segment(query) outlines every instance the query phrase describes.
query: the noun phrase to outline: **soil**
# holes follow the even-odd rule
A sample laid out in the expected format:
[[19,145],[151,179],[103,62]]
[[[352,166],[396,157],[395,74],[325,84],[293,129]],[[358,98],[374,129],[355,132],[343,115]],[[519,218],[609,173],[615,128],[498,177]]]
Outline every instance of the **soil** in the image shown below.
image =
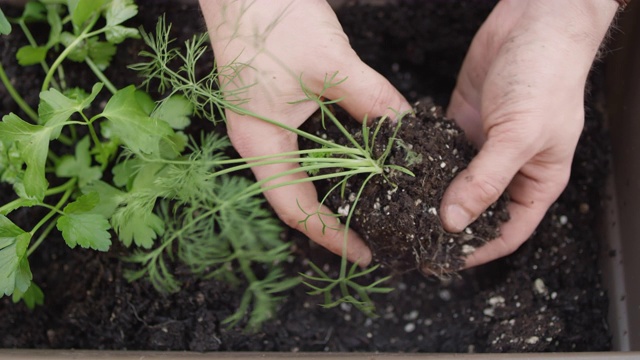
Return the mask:
[[[392,170],[368,180],[368,174],[353,176],[346,181],[344,190],[332,191],[343,178],[331,178],[317,185],[321,199],[329,193],[325,203],[346,221],[348,213],[353,209],[353,217],[350,226],[360,234],[372,250],[374,261],[396,272],[416,270],[442,278],[450,276],[462,268],[466,257],[489,240],[498,237],[500,224],[509,219],[506,195],[502,197],[461,233],[448,233],[442,226],[439,219],[438,210],[445,190],[454,177],[466,167],[477,152],[453,120],[444,117],[442,108],[434,104],[431,98],[426,98],[414,104],[415,114],[407,115],[397,124],[379,119],[371,125],[372,129],[380,129],[371,141],[373,158],[378,159],[386,155],[385,164],[400,166],[410,171],[412,175],[396,170]],[[307,121],[306,130],[344,145],[349,145],[346,138],[336,126],[329,125],[324,128],[318,116]],[[363,144],[362,127],[342,111],[336,110],[343,126],[347,128],[358,143]],[[307,141],[301,141],[301,147],[314,147]],[[389,139],[395,139],[386,156]]]
[[[602,118],[593,106],[588,106],[585,130],[577,150],[570,183],[558,202],[553,205],[532,238],[511,256],[477,268],[461,272],[459,277],[440,279],[413,271],[395,275],[389,285],[397,289],[389,294],[374,297],[380,317],[371,319],[347,305],[327,310],[317,305],[322,300],[308,295],[301,286],[286,293],[277,316],[258,333],[250,334],[220,324],[238,305],[242,292],[218,281],[192,278],[184,268],[175,269],[184,284],[181,292],[161,297],[148,282],[127,283],[121,274],[126,266],[120,259],[127,250],[116,244],[107,254],[67,248],[59,235],[49,238],[31,258],[34,279],[46,293],[45,305],[32,311],[6,297],[0,299],[0,347],[8,348],[145,349],[211,351],[336,351],[443,352],[607,351],[611,345],[606,321],[608,301],[597,265],[599,239],[594,229],[607,168],[608,144]],[[338,15],[356,51],[364,60],[388,78],[413,101],[427,94],[444,107],[455,81],[455,77],[472,36],[493,6],[491,2],[460,1],[401,1],[395,6],[376,7],[358,6],[345,8]],[[197,8],[164,0],[140,0],[140,24],[151,31],[158,16],[165,11],[179,40],[205,30]],[[338,259],[292,230],[282,234],[294,242],[294,256],[285,266],[289,274],[309,271],[309,259],[331,274],[337,271]],[[108,73],[121,87],[136,78],[127,68],[143,45],[138,42],[128,41]],[[32,94],[26,98],[33,105],[37,100],[39,70],[35,67],[24,69],[11,65],[5,69],[20,92]],[[21,36],[2,37],[1,63],[14,64],[14,55]],[[68,80],[89,88],[94,76],[80,67],[67,73]],[[4,88],[0,86],[1,112],[20,111],[12,104]],[[587,104],[598,103],[599,73],[592,74],[593,90]],[[35,217],[27,212],[16,214],[25,228]],[[372,280],[387,273],[383,271],[372,275]]]

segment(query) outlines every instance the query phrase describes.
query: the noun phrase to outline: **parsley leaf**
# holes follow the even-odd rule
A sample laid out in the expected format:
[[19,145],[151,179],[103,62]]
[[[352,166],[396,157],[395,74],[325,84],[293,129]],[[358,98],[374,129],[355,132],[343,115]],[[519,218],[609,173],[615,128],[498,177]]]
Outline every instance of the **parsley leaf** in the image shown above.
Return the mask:
[[137,6],[130,0],[112,0],[105,13],[106,24],[105,29],[105,34],[107,39],[110,43],[117,44],[128,38],[139,38],[140,36],[139,31],[134,28],[125,27],[120,25],[127,20],[135,16],[138,12]]
[[61,231],[65,241],[70,248],[75,248],[77,244],[84,248],[89,248],[100,251],[107,251],[111,244],[111,234],[109,233],[110,225],[108,221],[103,215],[91,212],[96,206],[100,199],[98,194],[93,192],[82,196],[75,201],[67,205],[63,211],[65,215],[61,216],[58,220],[56,226]]
[[190,123],[189,117],[193,112],[193,104],[182,95],[174,95],[161,102],[159,106],[154,110],[151,116],[166,121],[173,129],[181,130],[187,127]]
[[45,60],[48,48],[44,46],[40,46],[36,47],[29,45],[27,45],[20,48],[16,53],[16,58],[21,66],[27,66],[37,64]]
[[23,230],[13,223],[4,215],[0,215],[0,294],[10,295],[17,289],[23,292],[27,291],[31,283],[32,275],[26,255],[27,249],[31,238],[31,234]]
[[56,167],[56,175],[60,177],[78,177],[78,186],[82,187],[91,182],[98,180],[102,177],[102,170],[97,166],[91,166],[92,161],[89,149],[90,145],[90,140],[88,136],[80,140],[76,146],[75,156],[69,155],[63,156],[58,163]]
[[23,300],[28,308],[32,310],[34,309],[36,305],[42,305],[44,302],[44,295],[40,287],[33,282],[32,281],[27,291],[23,292],[19,289],[15,287],[13,294],[13,302],[16,303],[21,300]]
[[11,25],[4,14],[0,8],[0,34],[4,35],[8,35],[11,31],[12,29]]
[[15,141],[22,158],[26,164],[26,168],[23,179],[25,194],[27,197],[42,200],[48,185],[45,175],[45,166],[49,145],[49,140],[51,136],[53,128],[40,125],[33,125],[26,122],[13,113],[3,117],[3,121],[0,124],[0,141],[9,144]]
[[112,124],[109,128],[111,134],[119,138],[133,153],[160,154],[160,141],[174,134],[173,130],[166,122],[149,117],[142,108],[136,99],[135,93],[136,91],[135,87],[131,85],[117,92],[109,101],[106,106],[102,115],[108,119]]
[[90,105],[103,87],[103,83],[97,83],[93,86],[91,94],[88,97],[75,99],[70,98],[61,93],[57,90],[53,88],[40,93],[40,104],[38,110],[40,121],[48,127],[55,127],[50,138],[54,139],[58,137],[62,129],[61,124],[68,120],[73,113],[79,112]]
[[72,21],[75,26],[80,27],[105,3],[105,0],[68,0],[68,5],[69,11],[72,16]]

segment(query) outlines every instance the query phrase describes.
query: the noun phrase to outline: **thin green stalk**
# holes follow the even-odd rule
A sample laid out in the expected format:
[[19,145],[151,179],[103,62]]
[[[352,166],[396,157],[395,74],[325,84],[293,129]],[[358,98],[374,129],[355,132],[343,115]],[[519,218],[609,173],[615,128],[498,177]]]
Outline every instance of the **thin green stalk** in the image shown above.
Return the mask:
[[56,221],[51,221],[47,226],[41,233],[36,241],[31,245],[30,246],[27,252],[27,257],[28,257],[37,249],[50,233],[53,229],[53,228],[56,224]]
[[98,16],[94,16],[91,22],[74,41],[69,44],[56,59],[47,73],[42,85],[41,91],[46,91],[49,87],[50,82],[52,81],[53,75],[56,70],[72,51],[83,41],[92,36],[100,34],[105,31],[102,29],[93,32],[89,32],[98,20]]
[[117,91],[117,89],[113,84],[98,67],[89,56],[85,60],[85,62],[93,72],[98,78],[107,88],[114,95]]
[[[32,47],[38,47],[38,45],[36,41],[28,27],[27,27],[25,22],[22,19],[20,22],[19,20],[19,25],[29,43]],[[40,64],[45,73],[49,72],[50,69],[47,63],[43,60],[39,62],[41,63]],[[54,78],[52,82],[53,87],[57,88],[55,89],[60,89],[59,85],[57,83]]]
[[[51,206],[47,204],[41,204],[39,205],[50,209],[50,211],[33,227],[29,233],[33,236],[36,232],[54,216],[62,213],[60,209],[61,209],[64,204],[68,201],[73,191],[73,187],[69,187],[65,192],[55,206]],[[75,185],[76,180],[72,178],[71,182]],[[34,250],[30,250],[31,252]]]
[[6,73],[2,64],[0,64],[0,78],[5,87],[13,99],[18,105],[33,121],[37,123],[39,118],[37,113],[32,109],[20,95],[13,86],[10,81],[6,74]]

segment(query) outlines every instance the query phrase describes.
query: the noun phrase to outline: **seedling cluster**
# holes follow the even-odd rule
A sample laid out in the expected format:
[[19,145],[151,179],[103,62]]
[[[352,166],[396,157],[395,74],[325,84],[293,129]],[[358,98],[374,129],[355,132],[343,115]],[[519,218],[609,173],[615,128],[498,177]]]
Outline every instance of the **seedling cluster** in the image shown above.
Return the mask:
[[[130,280],[147,279],[161,292],[178,292],[181,284],[172,271],[177,260],[187,265],[195,275],[220,278],[236,285],[247,284],[239,309],[224,322],[234,325],[246,320],[246,328],[256,329],[276,311],[278,294],[300,283],[299,277],[286,277],[280,265],[289,256],[289,245],[280,239],[281,225],[263,205],[262,192],[292,183],[264,184],[286,174],[254,182],[236,173],[254,166],[286,161],[302,164],[291,172],[307,172],[312,176],[298,181],[314,181],[330,177],[342,178],[336,190],[353,175],[385,176],[385,169],[408,170],[385,163],[387,153],[375,159],[370,148],[379,129],[363,125],[364,144],[357,143],[329,110],[330,101],[323,99],[323,92],[338,84],[335,74],[326,78],[324,91],[316,95],[304,88],[307,96],[299,101],[315,101],[331,126],[337,126],[350,141],[346,147],[243,109],[243,101],[226,102],[217,82],[218,68],[198,80],[195,67],[207,49],[205,35],[196,35],[181,48],[171,47],[170,28],[161,17],[154,35],[123,25],[139,11],[132,0],[42,0],[29,2],[20,18],[8,19],[0,12],[0,33],[7,34],[17,25],[30,41],[15,54],[22,66],[40,66],[44,72],[37,108],[32,108],[12,85],[0,63],[0,79],[27,119],[13,113],[4,115],[0,124],[0,180],[14,188],[12,200],[0,205],[0,294],[13,296],[15,302],[22,300],[30,307],[43,303],[44,295],[33,279],[28,258],[57,228],[70,249],[78,246],[104,252],[110,249],[113,233],[125,246],[134,248],[126,259],[137,267],[126,275]],[[224,109],[250,115],[318,143],[321,148],[247,159],[228,158],[224,150],[231,145],[224,135],[213,133],[194,134],[188,130],[193,117],[223,122]],[[378,285],[384,280],[361,286],[355,279],[374,270],[349,266],[344,255],[339,278],[332,279],[314,265],[317,276],[304,275],[313,293],[325,293],[327,307],[347,301],[372,314],[370,293],[391,291]],[[122,40],[141,37],[150,49],[140,54],[149,61],[130,66],[142,75],[144,88],[157,83],[158,100],[133,84],[118,89],[104,73]],[[66,81],[64,68],[69,61],[85,63],[97,77],[92,89],[78,89]],[[24,229],[11,219],[19,208],[45,208],[44,214],[30,229]],[[28,28],[32,22],[48,23],[50,30],[46,44],[38,44]],[[346,221],[347,227],[362,190],[361,188]],[[340,289],[341,297],[333,301],[333,288]],[[106,105],[102,110],[97,99],[107,96]],[[235,63],[229,70],[235,71],[244,65]],[[305,221],[318,214],[306,214]],[[321,169],[339,169],[329,173]]]

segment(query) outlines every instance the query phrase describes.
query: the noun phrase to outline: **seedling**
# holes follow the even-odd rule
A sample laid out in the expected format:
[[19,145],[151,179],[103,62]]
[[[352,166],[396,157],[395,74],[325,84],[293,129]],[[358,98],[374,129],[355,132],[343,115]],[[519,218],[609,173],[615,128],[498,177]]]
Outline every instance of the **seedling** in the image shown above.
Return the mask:
[[[327,77],[323,91],[315,95],[301,84],[306,96],[299,101],[316,101],[323,116],[348,139],[348,145],[340,145],[243,109],[243,101],[225,101],[217,81],[218,68],[200,80],[195,77],[196,64],[206,50],[205,35],[195,36],[185,43],[184,51],[170,46],[169,27],[161,18],[154,36],[141,32],[151,51],[143,53],[150,61],[131,66],[145,77],[144,85],[149,86],[152,80],[159,80],[158,90],[166,96],[157,103],[147,94],[131,85],[118,90],[103,73],[123,38],[139,36],[139,31],[121,25],[138,12],[131,0],[78,0],[68,7],[57,2],[29,2],[21,18],[11,20],[24,31],[31,43],[17,53],[18,62],[24,66],[40,65],[45,71],[37,112],[30,107],[11,84],[0,63],[0,78],[12,97],[31,121],[26,121],[16,114],[5,115],[0,123],[0,180],[13,186],[15,199],[0,206],[0,291],[32,307],[43,302],[42,290],[33,282],[28,258],[49,236],[54,229],[59,230],[68,246],[107,251],[110,247],[112,229],[123,244],[137,248],[127,260],[141,267],[126,274],[130,281],[146,277],[161,292],[177,292],[181,285],[172,272],[173,263],[178,260],[187,264],[193,273],[205,277],[214,276],[234,284],[248,283],[239,308],[225,323],[235,326],[249,313],[247,328],[255,329],[275,311],[279,293],[299,283],[299,278],[286,278],[279,265],[289,257],[289,245],[279,239],[280,225],[262,206],[261,194],[270,189],[299,182],[339,177],[342,185],[355,174],[369,174],[368,179],[394,169],[412,175],[407,169],[385,163],[395,138],[390,140],[382,156],[374,157],[371,146],[381,125],[372,130],[363,124],[364,144],[359,144],[327,108],[336,101],[324,101],[323,94],[337,84],[337,73]],[[321,148],[243,159],[228,158],[223,152],[230,144],[226,137],[214,134],[189,137],[183,133],[194,114],[216,122],[223,120],[224,109],[252,116],[318,143]],[[344,255],[339,278],[333,279],[318,271],[319,276],[306,276],[313,293],[324,293],[329,307],[346,301],[371,314],[369,294],[390,291],[378,285],[385,279],[363,286],[354,280],[376,269],[360,270],[349,266]],[[67,60],[84,62],[100,81],[88,92],[68,86],[63,64]],[[282,162],[302,163],[299,168],[256,182],[232,175],[249,167]],[[26,207],[41,207],[48,211],[30,230],[23,230],[11,220],[13,211]],[[46,20],[51,26],[48,43],[39,46],[28,31],[28,22]],[[313,174],[308,178],[266,186],[268,182],[296,172]],[[113,93],[102,110],[94,104],[104,88]],[[62,50],[51,64],[46,62],[46,54],[58,48]],[[340,288],[340,300],[330,301],[333,288]],[[361,188],[346,220],[347,228],[361,192]],[[10,31],[0,14],[0,32]],[[168,64],[173,61],[183,62],[176,71]],[[235,64],[223,71],[237,71],[243,65]],[[329,284],[322,288],[309,282],[318,281]],[[240,99],[244,89],[238,89],[234,97]],[[322,169],[339,169],[323,174]],[[104,175],[111,168],[112,176]]]

